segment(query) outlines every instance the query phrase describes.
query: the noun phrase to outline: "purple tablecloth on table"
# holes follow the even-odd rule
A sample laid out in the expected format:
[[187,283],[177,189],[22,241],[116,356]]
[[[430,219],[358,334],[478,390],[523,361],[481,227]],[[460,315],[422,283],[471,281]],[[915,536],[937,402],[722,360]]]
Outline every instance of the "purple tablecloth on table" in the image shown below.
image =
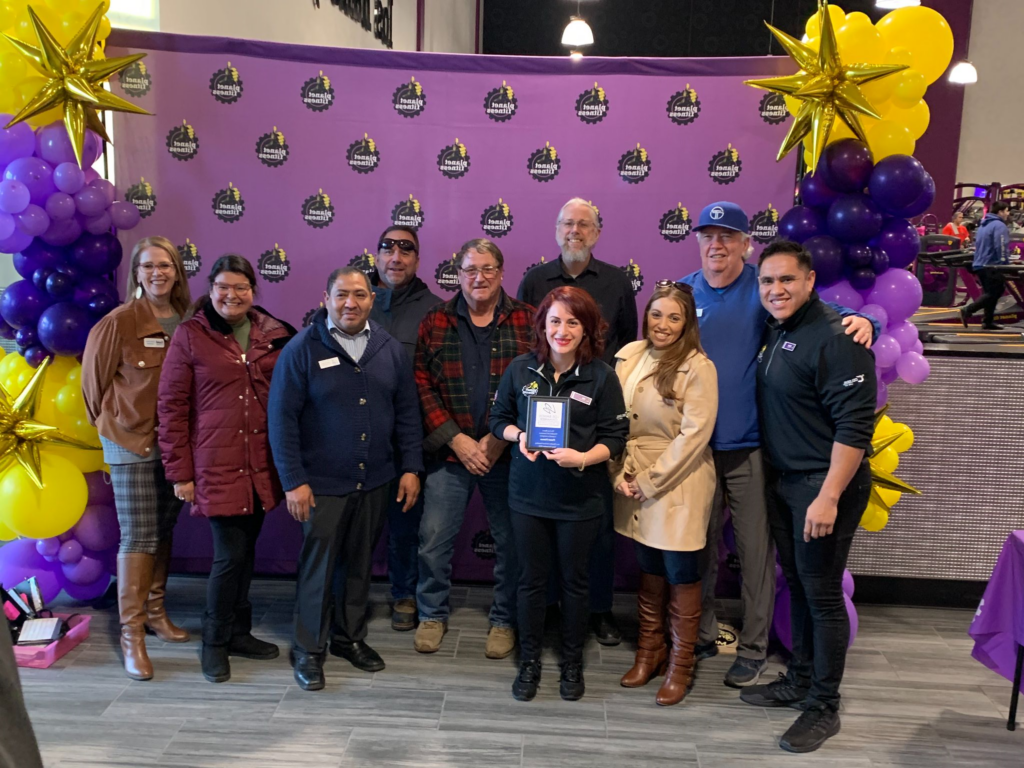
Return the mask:
[[[1007,679],[1013,680],[1018,645],[1024,645],[1024,530],[1012,532],[1005,543],[968,633],[976,642],[971,656]],[[1024,693],[1024,681],[1020,687]]]

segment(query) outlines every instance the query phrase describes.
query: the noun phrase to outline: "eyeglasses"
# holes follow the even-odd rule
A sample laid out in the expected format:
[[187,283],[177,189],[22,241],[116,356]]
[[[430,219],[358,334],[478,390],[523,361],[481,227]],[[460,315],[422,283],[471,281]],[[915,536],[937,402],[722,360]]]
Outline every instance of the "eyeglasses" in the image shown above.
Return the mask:
[[692,295],[693,291],[692,287],[688,284],[667,279],[663,279],[656,282],[655,284],[656,288],[674,288],[684,293]]
[[406,239],[397,240],[389,238],[383,238],[379,244],[379,252],[390,252],[396,245],[402,253],[416,252],[416,247],[413,241]]
[[220,283],[214,283],[214,288],[217,294],[221,296],[225,296],[231,293],[237,296],[241,297],[249,295],[252,290],[252,286],[248,284],[243,284],[231,285]]
[[475,267],[465,268],[459,268],[460,273],[461,272],[470,279],[474,279],[481,274],[487,279],[491,279],[500,271],[500,267],[489,265],[479,268]]
[[150,275],[155,270],[165,273],[171,273],[175,271],[175,266],[172,262],[153,263],[149,262],[140,264],[138,266],[145,274]]
[[576,221],[569,219],[571,220],[564,220],[560,222],[561,226],[571,230],[574,226],[581,231],[585,231],[595,227],[594,223],[587,220]]
[[730,244],[737,241],[743,236],[742,233],[736,232],[710,233],[704,232],[697,232],[697,238],[702,242],[709,243],[716,239],[724,245]]

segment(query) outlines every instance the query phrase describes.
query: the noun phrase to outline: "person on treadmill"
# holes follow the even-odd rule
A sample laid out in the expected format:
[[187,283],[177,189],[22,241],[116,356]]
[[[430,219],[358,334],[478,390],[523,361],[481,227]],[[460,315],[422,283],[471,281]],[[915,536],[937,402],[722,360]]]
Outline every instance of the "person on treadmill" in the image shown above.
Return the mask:
[[964,328],[968,327],[968,318],[979,310],[983,310],[983,319],[982,328],[986,330],[1001,330],[1002,326],[995,324],[994,317],[996,306],[1005,289],[1005,278],[997,266],[1009,264],[1009,230],[1006,223],[1010,213],[1009,204],[1003,201],[995,201],[977,229],[975,256],[973,262],[973,268],[985,292],[979,299],[961,308],[960,315]]

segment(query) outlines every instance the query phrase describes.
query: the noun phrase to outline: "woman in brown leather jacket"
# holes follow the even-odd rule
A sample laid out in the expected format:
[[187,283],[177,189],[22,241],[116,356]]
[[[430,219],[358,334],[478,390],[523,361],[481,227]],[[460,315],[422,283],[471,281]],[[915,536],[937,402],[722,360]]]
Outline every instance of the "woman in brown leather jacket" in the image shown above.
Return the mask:
[[169,621],[164,605],[174,524],[183,505],[164,476],[157,439],[156,400],[161,369],[175,328],[188,317],[191,298],[183,263],[176,247],[164,237],[142,238],[132,250],[127,286],[128,300],[99,321],[89,334],[82,362],[82,388],[89,419],[97,428],[111,475],[121,535],[117,574],[122,649],[127,676],[142,681],[154,676],[144,641],[146,627],[164,642],[188,642],[189,634]]

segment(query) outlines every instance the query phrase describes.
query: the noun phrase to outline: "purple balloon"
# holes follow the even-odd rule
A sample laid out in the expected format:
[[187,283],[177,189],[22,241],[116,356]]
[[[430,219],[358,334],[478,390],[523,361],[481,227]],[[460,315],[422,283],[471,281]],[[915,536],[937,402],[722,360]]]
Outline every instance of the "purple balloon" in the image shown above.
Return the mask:
[[888,398],[888,387],[886,383],[879,378],[876,380],[876,410],[883,408],[887,404]]
[[68,565],[76,563],[82,559],[83,553],[83,546],[75,539],[70,539],[59,546],[58,558],[62,564]]
[[828,208],[837,198],[839,193],[830,188],[821,174],[806,174],[800,182],[800,196],[804,205],[820,208]]
[[51,220],[50,226],[46,232],[42,235],[42,240],[50,245],[61,246],[67,246],[74,242],[82,233],[82,228],[76,218],[72,217],[64,220]]
[[[0,128],[0,168],[17,159],[32,156],[35,146],[35,137],[31,128],[27,123],[22,122],[7,129]],[[13,115],[3,113],[0,117],[0,126],[6,125],[12,119]]]
[[898,342],[888,334],[883,334],[877,338],[872,347],[875,355],[876,367],[883,369],[887,369],[892,367],[903,353]]
[[63,543],[70,540],[74,538],[74,533],[70,530],[69,530],[57,536],[59,542]]
[[84,173],[85,183],[88,184],[100,178],[99,173],[92,168],[89,167],[84,169]]
[[78,285],[74,297],[74,301],[81,306],[85,307],[92,298],[98,295],[106,295],[117,299],[117,289],[110,281],[98,276],[92,275],[83,275],[78,281]]
[[872,251],[870,247],[864,244],[857,243],[846,246],[845,251],[845,262],[850,268],[857,269],[871,266],[872,256]]
[[848,281],[842,280],[832,285],[817,291],[822,301],[831,302],[850,309],[857,311],[864,305],[864,300],[860,293],[850,285]]
[[917,339],[913,344],[911,350],[912,351],[917,353],[923,355],[924,351],[924,346],[920,339]]
[[803,243],[804,247],[812,256],[814,270],[816,274],[816,284],[821,287],[826,287],[835,283],[841,279],[843,263],[843,249],[840,242],[827,234],[810,238]]
[[901,270],[910,265],[916,258],[920,249],[920,237],[915,227],[904,219],[894,218],[886,223],[873,244],[881,248],[889,258],[889,268]]
[[7,253],[14,254],[22,251],[30,245],[33,241],[33,236],[26,233],[16,228],[14,233],[9,237],[0,241],[0,253]]
[[830,235],[848,243],[866,242],[879,233],[883,223],[882,213],[869,197],[861,193],[853,193],[840,196],[830,207],[828,215],[828,229]]
[[871,267],[876,275],[880,275],[890,268],[890,263],[888,255],[880,248],[872,246],[872,258]]
[[114,505],[114,495],[110,478],[106,472],[100,471],[84,474],[88,492],[87,499],[88,505]]
[[5,320],[0,319],[0,337],[9,340],[14,339],[15,329],[8,324]]
[[19,347],[26,348],[36,345],[39,341],[35,326],[26,326],[17,330],[15,334],[15,340]]
[[909,155],[896,154],[884,158],[876,164],[871,174],[868,186],[871,197],[884,211],[894,214],[910,205],[921,196],[925,189],[926,172],[923,165],[915,158]]
[[868,183],[873,167],[873,157],[869,148],[857,139],[844,139],[827,146],[821,156],[816,175],[822,175],[822,180],[830,188],[838,192],[852,193],[862,191]]
[[41,235],[48,230],[50,223],[50,218],[44,209],[38,205],[30,204],[24,211],[16,216],[18,229],[34,237]]
[[927,378],[930,372],[930,366],[926,358],[922,354],[911,351],[903,354],[896,363],[896,370],[900,378],[906,382],[913,385],[920,384]]
[[85,184],[85,175],[82,169],[74,162],[65,162],[57,165],[54,170],[54,183],[58,190],[69,195],[72,195],[80,191]]
[[78,585],[66,580],[63,581],[63,589],[68,596],[77,601],[87,603],[94,601],[103,595],[108,589],[110,582],[110,575],[105,573],[101,577],[91,584],[82,585]]
[[907,321],[897,323],[891,328],[889,334],[898,344],[902,354],[913,350],[915,344],[920,341],[918,328],[914,323]]
[[58,564],[47,562],[36,549],[36,541],[32,539],[21,539],[5,543],[0,549],[0,586],[11,589],[27,578],[35,576],[43,599],[48,603],[58,596],[61,589],[61,581],[58,575],[60,568]]
[[63,575],[68,582],[81,586],[92,584],[103,578],[108,576],[103,560],[90,554],[86,554],[73,564],[62,566]]
[[[77,165],[73,147],[63,122],[54,122],[40,129],[35,137],[35,153],[54,166],[65,163],[72,163]],[[82,168],[89,168],[98,158],[102,150],[102,143],[97,134],[90,130],[86,130],[82,156]]]
[[103,194],[107,202],[107,208],[116,200],[116,191],[114,185],[108,180],[100,178],[90,182],[89,186],[100,190]]
[[0,315],[8,324],[17,329],[27,326],[35,326],[43,312],[51,303],[46,294],[37,288],[28,280],[21,280],[12,284],[5,290],[0,298]]
[[887,310],[891,324],[905,321],[920,307],[923,295],[921,284],[913,274],[907,271],[899,269],[889,269],[877,278],[876,284],[867,298],[868,303],[879,304]]
[[91,185],[87,185],[74,195],[78,212],[87,217],[96,216],[105,211],[108,205],[104,191]]
[[881,372],[880,380],[887,385],[891,384],[898,379],[898,374],[894,366]]
[[23,352],[23,356],[27,364],[33,369],[38,367],[46,358],[51,357],[51,353],[46,348],[38,344],[27,349]]
[[128,230],[134,228],[139,222],[141,218],[140,212],[134,204],[124,201],[116,201],[110,206],[109,211],[113,225],[120,230]]
[[874,285],[876,278],[875,274],[869,267],[865,267],[853,270],[850,274],[849,281],[851,286],[858,291],[866,291],[871,289]]
[[[791,600],[789,587],[781,573],[781,568],[777,568],[777,582],[772,627],[776,637],[787,650],[792,650]],[[844,598],[850,625],[849,645],[853,646],[859,627],[859,621],[856,609],[850,595],[844,592]]]
[[881,327],[883,334],[889,323],[888,314],[884,308],[876,304],[866,304],[858,311],[862,314],[875,319]]
[[111,504],[91,504],[85,508],[83,515],[73,529],[76,538],[87,550],[102,551],[118,544],[121,536],[115,509]]
[[925,187],[919,198],[905,208],[898,211],[896,215],[900,217],[909,218],[915,217],[923,213],[929,209],[935,200],[936,191],[934,179],[930,175],[926,173],[926,180]]
[[104,316],[116,307],[118,302],[113,298],[106,294],[98,294],[89,299],[85,304],[86,308],[91,312],[100,317]]
[[17,226],[17,221],[13,215],[4,212],[0,212],[0,240],[5,240],[15,233]]
[[20,253],[16,253],[13,258],[13,264],[18,273],[27,279],[34,278],[36,272],[41,268],[46,268],[52,271],[65,262],[65,253],[62,248],[51,246],[37,239]]
[[12,179],[5,179],[0,182],[0,213],[15,214],[24,211],[31,201],[31,193],[28,187],[20,181]]
[[110,231],[112,224],[112,219],[108,212],[105,211],[97,216],[86,219],[84,226],[85,230],[91,234],[97,235],[105,233]]
[[854,578],[849,570],[844,569],[842,580],[842,592],[848,597],[852,599],[854,595],[855,587]]
[[66,220],[72,218],[76,212],[76,207],[74,199],[71,195],[63,192],[55,192],[49,196],[46,202],[45,209],[47,213],[52,220]]
[[4,173],[4,179],[20,181],[29,189],[31,202],[41,206],[45,204],[47,197],[56,190],[52,179],[53,173],[52,167],[43,159],[36,157],[24,157],[12,161],[7,167]]
[[36,549],[39,554],[45,557],[56,557],[59,551],[61,544],[55,536],[50,538],[41,539],[36,541]]
[[71,264],[65,262],[58,265],[56,269],[57,271],[67,275],[78,284],[85,276],[81,269]]
[[782,216],[778,224],[779,238],[791,240],[801,243],[818,235],[824,234],[825,224],[820,214],[812,208],[805,206],[794,206]]
[[[71,250],[71,262],[87,272],[96,275],[101,275],[113,270],[120,261],[121,253],[121,247],[115,236],[105,232],[82,235]],[[108,215],[106,230],[110,227]]]
[[67,300],[72,298],[76,289],[75,283],[66,275],[60,272],[53,272],[46,280],[46,288],[47,292],[54,300],[59,301]]
[[86,309],[71,301],[66,301],[55,304],[44,311],[38,320],[38,333],[41,343],[53,354],[73,357],[82,354],[89,333],[96,320]]

